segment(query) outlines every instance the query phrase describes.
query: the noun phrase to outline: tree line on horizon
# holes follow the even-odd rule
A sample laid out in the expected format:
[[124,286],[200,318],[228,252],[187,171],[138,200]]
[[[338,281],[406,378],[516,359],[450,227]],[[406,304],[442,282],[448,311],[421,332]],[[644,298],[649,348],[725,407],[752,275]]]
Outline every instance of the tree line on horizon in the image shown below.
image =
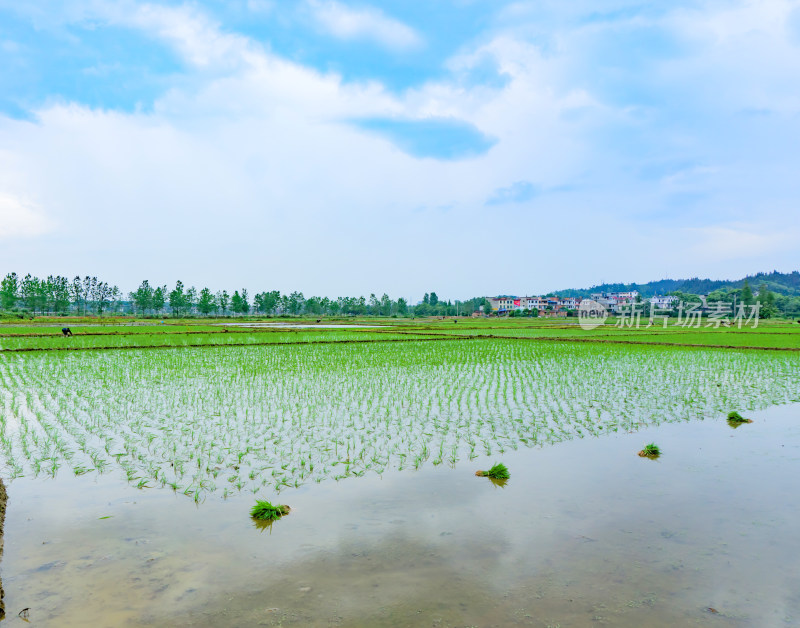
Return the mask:
[[[153,287],[147,279],[126,295],[117,287],[92,276],[69,278],[53,274],[43,279],[27,274],[23,278],[12,272],[0,280],[0,312],[23,314],[81,315],[134,314],[141,316],[238,316],[251,315],[274,316],[441,316],[470,315],[475,312],[488,311],[488,300],[481,296],[462,301],[442,301],[435,292],[426,293],[419,304],[410,304],[404,298],[392,299],[387,295],[331,298],[314,296],[306,297],[299,290],[285,295],[278,290],[259,292],[251,296],[247,289],[213,292],[208,288],[187,287],[179,280],[171,290],[166,285]],[[748,279],[743,279],[739,287],[723,285],[707,293],[707,302],[733,301],[748,304],[759,301],[764,318],[776,315],[800,316],[800,295],[773,293],[772,282],[762,281],[754,298]],[[680,290],[668,292],[684,302],[699,301],[697,293]],[[564,293],[552,293],[547,296],[568,296]],[[523,315],[535,315],[537,312],[516,312]]]
[[384,293],[380,298],[373,294],[368,297],[305,297],[301,291],[284,294],[277,290],[260,292],[251,296],[247,289],[213,292],[208,288],[186,287],[180,279],[171,290],[166,285],[155,286],[145,279],[137,289],[124,295],[118,287],[99,280],[96,276],[75,277],[71,280],[58,275],[40,279],[29,274],[21,278],[14,272],[7,274],[0,282],[0,311],[35,314],[72,315],[135,314],[142,316],[170,315],[175,317],[198,316],[241,316],[248,315],[281,316],[447,316],[459,314],[471,314],[485,305],[485,299],[481,297],[455,302],[440,300],[435,292],[427,293],[419,304],[411,305],[402,297],[394,300]]

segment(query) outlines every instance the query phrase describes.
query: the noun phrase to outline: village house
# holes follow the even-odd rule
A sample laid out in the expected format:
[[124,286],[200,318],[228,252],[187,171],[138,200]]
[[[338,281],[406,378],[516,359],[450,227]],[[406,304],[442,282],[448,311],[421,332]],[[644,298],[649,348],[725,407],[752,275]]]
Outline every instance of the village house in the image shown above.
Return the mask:
[[[506,314],[516,311],[535,310],[541,315],[566,316],[568,311],[578,309],[583,299],[579,297],[526,296],[501,295],[496,297],[487,297],[493,313]],[[639,292],[635,290],[623,292],[601,292],[592,294],[591,299],[601,304],[611,313],[618,314],[627,306],[633,303],[641,303],[644,307],[648,301],[653,308],[664,310],[673,308],[677,300],[676,296],[652,296],[643,304]]]
[[493,312],[499,314],[505,314],[514,311],[536,310],[541,314],[548,312],[564,312],[565,316],[567,310],[577,310],[582,299],[575,297],[571,297],[561,298],[553,296],[549,297],[537,296],[529,296],[521,297],[509,295],[501,295],[496,297],[487,297]]
[[625,305],[636,302],[640,292],[634,290],[626,292],[610,292],[592,293],[591,298],[602,305],[608,310],[613,313],[619,313]]
[[657,309],[672,309],[675,303],[678,299],[674,296],[654,296],[649,299],[652,306]]

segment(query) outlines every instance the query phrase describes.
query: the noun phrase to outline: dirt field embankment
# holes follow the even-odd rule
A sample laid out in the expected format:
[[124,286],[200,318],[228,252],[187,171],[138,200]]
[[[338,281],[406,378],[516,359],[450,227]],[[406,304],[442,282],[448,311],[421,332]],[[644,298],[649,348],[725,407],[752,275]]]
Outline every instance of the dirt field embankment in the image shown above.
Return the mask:
[[[0,480],[0,558],[2,558],[4,536],[4,522],[7,499],[7,491],[1,478]],[[4,618],[5,614],[4,601],[4,592],[2,586],[2,582],[0,579],[0,620]]]

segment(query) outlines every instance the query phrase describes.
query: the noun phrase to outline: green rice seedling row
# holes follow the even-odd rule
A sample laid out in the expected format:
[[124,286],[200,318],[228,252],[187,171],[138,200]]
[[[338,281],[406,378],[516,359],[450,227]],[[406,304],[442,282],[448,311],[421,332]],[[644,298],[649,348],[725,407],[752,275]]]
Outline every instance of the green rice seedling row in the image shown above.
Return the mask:
[[454,329],[430,328],[415,333],[437,335],[449,335],[461,337],[522,338],[538,340],[556,340],[608,342],[644,343],[691,346],[706,346],[800,350],[800,327],[796,332],[771,328],[753,330],[748,328],[738,329],[669,328],[665,329],[653,328],[632,329],[605,326],[590,330],[586,330],[576,327],[561,329],[550,329],[521,327],[515,328],[490,328],[484,329],[464,328]]
[[500,456],[506,451],[639,428],[663,422],[725,416],[730,409],[752,410],[800,399],[800,355],[790,352],[765,353],[724,350],[581,344],[490,339],[477,342],[457,339],[450,342],[344,343],[239,347],[183,348],[173,351],[122,351],[11,353],[0,354],[0,454],[7,476],[55,476],[59,474],[118,473],[138,488],[165,487],[200,501],[211,493],[278,491],[307,483],[444,464],[453,466],[480,456]]
[[55,336],[0,337],[0,352],[29,351],[41,350],[62,351],[82,349],[100,349],[148,347],[190,347],[224,345],[240,345],[289,344],[323,342],[344,342],[406,340],[413,338],[430,339],[434,336],[379,333],[359,330],[311,331],[271,331],[220,333],[162,333],[119,335],[89,335],[66,338]]

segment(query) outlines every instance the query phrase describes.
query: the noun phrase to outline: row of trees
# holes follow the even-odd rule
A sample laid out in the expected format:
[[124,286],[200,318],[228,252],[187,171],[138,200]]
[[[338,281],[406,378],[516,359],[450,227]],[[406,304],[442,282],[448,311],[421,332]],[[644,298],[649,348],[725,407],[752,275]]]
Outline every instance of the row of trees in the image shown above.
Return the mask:
[[65,314],[71,311],[85,314],[96,313],[101,315],[119,302],[121,295],[119,288],[100,281],[95,277],[86,276],[82,280],[78,275],[71,280],[61,276],[49,276],[45,279],[40,279],[29,274],[22,278],[18,277],[16,273],[9,273],[0,282],[0,309],[7,311],[22,309],[34,314]]
[[208,288],[204,288],[198,292],[194,286],[186,288],[181,281],[177,281],[174,289],[170,290],[165,286],[152,287],[146,279],[137,289],[129,294],[129,301],[134,312],[143,315],[156,315],[168,312],[175,316],[185,316],[197,313],[202,315],[219,314],[225,315],[232,314],[246,314],[250,312],[247,290],[243,289],[241,293],[237,290],[232,296],[226,291],[213,293]]
[[271,316],[281,315],[344,316],[444,316],[460,314],[470,314],[484,304],[484,298],[479,298],[464,302],[440,302],[435,292],[426,293],[422,303],[412,307],[403,297],[394,300],[384,293],[380,298],[373,294],[368,297],[339,297],[334,299],[315,296],[305,297],[303,293],[296,291],[285,295],[278,290],[256,293],[251,300],[247,289],[237,290],[231,294],[225,290],[214,292],[207,288],[197,289],[193,287],[186,289],[180,280],[171,291],[165,286],[153,288],[148,281],[143,281],[137,290],[130,293],[129,298],[137,313],[144,315],[162,313],[168,304],[170,312],[177,316],[193,315],[234,315],[257,314]]
[[70,280],[65,277],[53,276],[42,279],[28,275],[21,279],[14,273],[9,273],[0,282],[0,311],[56,315],[77,314],[132,313],[142,316],[155,316],[167,314],[177,317],[186,316],[232,316],[254,314],[270,316],[284,315],[341,316],[446,316],[478,312],[485,302],[482,297],[462,302],[440,301],[435,292],[426,293],[421,303],[413,307],[403,297],[393,300],[386,293],[379,297],[372,293],[369,297],[305,297],[301,291],[283,295],[279,290],[261,292],[251,296],[246,289],[214,292],[205,287],[199,290],[193,286],[187,288],[180,280],[173,287],[152,285],[147,279],[126,296],[116,287],[89,276]]
[[[15,273],[8,273],[0,282],[0,311],[58,315],[75,314],[79,315],[117,313],[159,316],[167,314],[174,316],[238,316],[252,314],[271,316],[287,315],[336,316],[441,316],[468,315],[478,311],[489,311],[489,304],[482,296],[464,301],[441,301],[435,292],[426,293],[421,303],[412,306],[403,297],[393,300],[388,295],[363,297],[305,297],[301,291],[284,294],[277,290],[257,293],[251,297],[246,289],[213,292],[208,288],[187,287],[179,280],[172,289],[165,286],[153,286],[147,279],[125,297],[118,287],[91,276],[69,278],[56,275],[41,279],[29,274],[21,278]],[[781,314],[795,316],[800,314],[800,296],[774,294],[763,281],[755,294],[746,280],[741,288],[720,288],[709,293],[706,298],[709,303],[728,302],[747,305],[760,304],[760,316],[766,318]],[[685,303],[699,301],[698,295],[676,291],[672,293]]]
[[[736,305],[740,304],[751,306],[757,303],[760,305],[759,314],[760,318],[770,318],[780,314],[795,316],[800,314],[800,297],[776,294],[770,290],[766,282],[760,284],[755,294],[746,279],[741,288],[720,288],[709,293],[706,297],[706,301],[710,304],[723,302]],[[696,302],[700,300],[697,295],[680,292],[672,292],[684,302]]]

